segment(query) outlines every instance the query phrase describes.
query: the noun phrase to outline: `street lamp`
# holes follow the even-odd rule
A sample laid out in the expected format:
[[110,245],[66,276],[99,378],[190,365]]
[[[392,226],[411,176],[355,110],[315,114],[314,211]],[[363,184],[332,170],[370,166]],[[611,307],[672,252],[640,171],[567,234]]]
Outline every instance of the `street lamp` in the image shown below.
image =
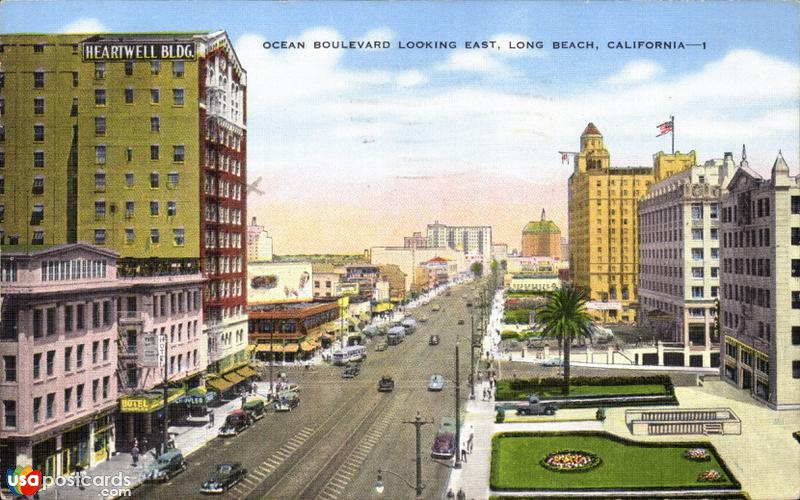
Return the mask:
[[385,487],[382,473],[386,472],[400,479],[409,487],[415,490],[417,500],[422,500],[422,492],[425,486],[422,480],[421,440],[421,426],[428,424],[432,424],[433,420],[427,420],[423,421],[418,410],[413,421],[404,421],[402,423],[414,425],[416,433],[416,483],[414,486],[402,476],[392,471],[385,469],[378,469],[378,475],[374,490],[379,494],[383,494]]
[[474,371],[475,367],[474,355],[475,347],[474,315],[471,311],[471,318],[470,354],[470,376],[469,380],[470,392],[470,399],[475,400],[475,391],[474,389],[475,381],[474,379],[475,375]]
[[459,362],[459,341],[457,337],[455,349],[455,382],[456,386],[455,397],[456,401],[455,414],[456,425],[455,434],[456,432],[455,441],[455,455],[454,469],[461,469],[460,445],[461,447],[460,437],[460,385]]

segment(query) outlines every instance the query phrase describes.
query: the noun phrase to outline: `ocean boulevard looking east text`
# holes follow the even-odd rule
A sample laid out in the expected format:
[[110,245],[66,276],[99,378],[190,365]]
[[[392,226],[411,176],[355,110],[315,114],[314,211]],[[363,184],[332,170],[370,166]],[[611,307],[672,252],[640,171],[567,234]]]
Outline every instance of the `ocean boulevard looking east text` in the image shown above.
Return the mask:
[[402,40],[395,42],[384,40],[286,40],[263,41],[262,48],[269,50],[304,49],[327,50],[385,50],[393,48],[405,50],[409,49],[426,50],[454,50],[458,49],[471,50],[479,49],[490,50],[541,50],[549,48],[555,50],[599,50],[603,48],[611,50],[680,50],[695,48],[707,49],[706,41],[657,40],[611,41],[600,43],[590,40],[554,40],[547,42],[540,40],[522,39],[500,40],[466,40],[462,41],[448,40]]

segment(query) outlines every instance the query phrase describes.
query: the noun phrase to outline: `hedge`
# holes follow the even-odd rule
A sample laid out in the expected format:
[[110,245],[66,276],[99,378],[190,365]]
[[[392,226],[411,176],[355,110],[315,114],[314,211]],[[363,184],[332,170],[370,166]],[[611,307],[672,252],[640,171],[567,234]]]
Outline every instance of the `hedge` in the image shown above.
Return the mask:
[[[587,408],[600,406],[613,407],[621,407],[635,405],[653,406],[674,405],[678,403],[671,379],[668,375],[654,375],[650,376],[632,376],[628,377],[616,376],[604,377],[598,376],[588,377],[584,376],[570,377],[570,387],[591,386],[598,386],[655,385],[663,385],[666,393],[663,397],[642,399],[632,394],[628,399],[619,399],[604,401],[574,401],[562,403],[561,408]],[[557,377],[539,377],[530,379],[519,378],[498,380],[497,384],[496,401],[503,401],[522,400],[526,394],[542,392],[547,389],[552,389],[563,387],[563,378]],[[585,396],[569,396],[569,399],[577,399],[586,398],[597,399],[597,395],[587,395]],[[548,397],[547,400],[558,400],[558,397]]]

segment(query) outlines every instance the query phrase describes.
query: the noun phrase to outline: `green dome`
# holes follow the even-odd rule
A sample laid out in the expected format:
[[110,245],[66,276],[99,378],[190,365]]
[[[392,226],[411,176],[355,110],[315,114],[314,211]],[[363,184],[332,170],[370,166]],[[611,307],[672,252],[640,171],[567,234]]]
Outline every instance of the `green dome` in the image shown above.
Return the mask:
[[527,224],[524,229],[522,234],[534,234],[549,233],[551,234],[556,233],[560,234],[560,231],[553,221],[549,220],[541,220],[539,221],[532,221]]

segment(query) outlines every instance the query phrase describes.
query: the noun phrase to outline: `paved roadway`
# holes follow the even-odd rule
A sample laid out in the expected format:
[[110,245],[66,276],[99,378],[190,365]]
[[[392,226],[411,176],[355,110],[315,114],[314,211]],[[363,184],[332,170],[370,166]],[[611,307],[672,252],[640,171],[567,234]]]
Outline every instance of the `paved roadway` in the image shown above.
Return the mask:
[[[454,287],[450,296],[440,296],[427,305],[412,311],[413,317],[427,316],[428,320],[403,342],[382,352],[374,352],[374,341],[369,343],[369,353],[358,378],[347,380],[340,378],[341,367],[317,366],[312,370],[292,371],[288,376],[301,384],[301,404],[289,413],[270,413],[245,432],[233,438],[216,438],[188,458],[188,469],[163,485],[147,484],[133,491],[134,498],[185,499],[198,497],[201,484],[217,463],[239,460],[249,472],[248,477],[223,496],[227,498],[270,499],[367,499],[377,497],[374,488],[379,468],[388,469],[402,476],[413,485],[415,481],[415,428],[401,421],[412,420],[419,409],[423,418],[436,422],[422,427],[421,449],[425,499],[442,499],[451,464],[430,458],[430,449],[441,417],[455,414],[454,358],[456,339],[460,336],[462,409],[468,394],[470,314],[462,295],[473,295],[471,283]],[[385,498],[414,498],[414,490],[393,475],[384,473]],[[426,391],[427,381],[433,373],[441,373],[446,379],[444,391],[436,393]],[[377,393],[377,382],[383,374],[393,376],[396,385],[393,393]],[[436,333],[442,339],[438,346],[428,346],[429,335]],[[441,311],[433,312],[430,307],[440,303]],[[457,325],[458,319],[464,319],[464,325]]]

